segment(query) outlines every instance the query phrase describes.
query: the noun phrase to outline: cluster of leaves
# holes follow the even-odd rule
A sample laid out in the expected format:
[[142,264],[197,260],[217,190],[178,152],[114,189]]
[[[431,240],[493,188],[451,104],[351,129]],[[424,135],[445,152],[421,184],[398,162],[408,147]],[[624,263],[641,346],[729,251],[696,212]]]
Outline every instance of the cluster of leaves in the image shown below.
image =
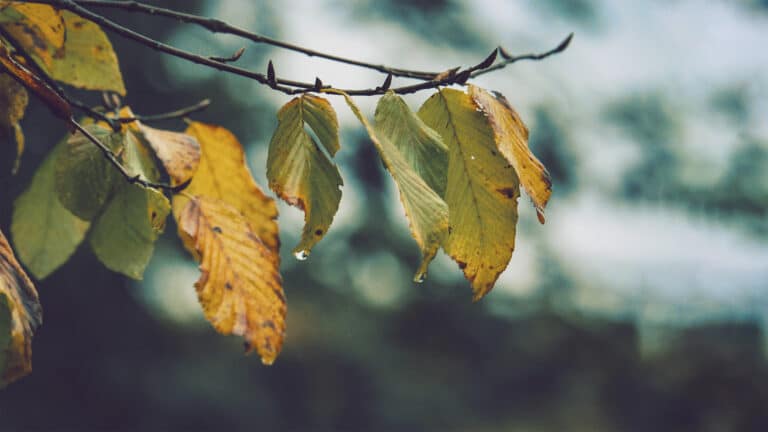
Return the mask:
[[[182,243],[200,264],[201,275],[195,286],[205,316],[219,333],[244,336],[247,350],[255,349],[264,363],[271,364],[280,351],[285,333],[286,302],[279,270],[279,245],[276,204],[255,182],[246,164],[244,150],[234,135],[222,127],[190,121],[185,132],[158,130],[137,121],[128,107],[104,116],[129,120],[116,129],[102,121],[82,120],[83,129],[65,138],[52,149],[14,206],[11,231],[18,258],[36,278],[43,279],[63,264],[85,240],[106,268],[140,280],[169,214],[174,216]],[[504,97],[469,84],[466,90],[438,89],[416,113],[392,90],[380,98],[372,123],[344,92],[332,90],[301,94],[284,105],[277,114],[278,124],[270,143],[267,170],[269,186],[277,196],[305,212],[305,225],[294,255],[304,260],[329,230],[341,199],[342,177],[333,159],[340,147],[339,127],[335,111],[322,92],[342,96],[360,121],[397,186],[412,234],[423,255],[413,280],[423,282],[429,264],[441,246],[470,280],[475,301],[487,294],[509,262],[514,249],[519,191],[521,184],[535,204],[541,223],[551,187],[547,171],[528,149],[528,130]],[[0,27],[51,79],[81,88],[126,94],[116,57],[106,36],[96,24],[50,6],[0,2]],[[0,385],[30,371],[31,334],[41,320],[37,293],[0,232]],[[27,104],[27,88],[45,101],[45,92],[35,91],[29,71],[21,73],[3,61],[6,71],[0,79],[0,123],[5,141],[15,141],[20,153],[24,141],[18,123]],[[24,63],[3,46],[6,58]],[[166,181],[168,188],[146,187]]]

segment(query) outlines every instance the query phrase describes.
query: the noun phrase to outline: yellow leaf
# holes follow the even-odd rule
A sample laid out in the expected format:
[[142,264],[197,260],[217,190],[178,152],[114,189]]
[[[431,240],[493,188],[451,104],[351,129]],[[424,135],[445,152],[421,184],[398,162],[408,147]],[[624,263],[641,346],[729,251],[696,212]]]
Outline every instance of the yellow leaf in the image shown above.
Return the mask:
[[134,121],[141,135],[153,150],[165,169],[173,186],[181,185],[190,180],[197,170],[201,158],[200,145],[193,136],[183,133],[156,129]]
[[113,91],[122,95],[126,93],[117,57],[108,38],[98,25],[68,11],[63,11],[62,15],[66,26],[66,40],[62,49],[58,50],[54,56],[49,72],[52,78],[76,87],[92,90]]
[[46,69],[52,65],[55,52],[63,46],[65,39],[65,27],[61,12],[48,5],[27,4],[15,2],[2,2],[19,14],[22,18],[12,22],[4,23],[3,26],[8,34],[12,37],[29,53],[38,59]]
[[448,177],[445,198],[450,210],[451,230],[443,245],[445,252],[456,261],[472,285],[475,300],[479,300],[490,291],[501,272],[506,268],[514,249],[517,218],[517,202],[519,195],[519,181],[513,169],[497,151],[493,131],[484,115],[479,111],[469,95],[458,90],[446,89],[437,92],[425,102],[418,113],[424,122],[440,134],[449,151]]
[[238,209],[218,199],[202,196],[188,200],[184,208],[176,215],[180,234],[185,246],[200,262],[201,277],[195,285],[205,315],[217,331],[223,334],[235,334],[245,338],[248,349],[255,348],[265,364],[272,364],[282,347],[285,330],[286,305],[279,273],[279,256],[275,250],[265,247]]
[[495,138],[497,147],[501,153],[514,168],[526,192],[532,198],[540,223],[544,223],[544,209],[551,195],[551,180],[549,174],[541,162],[533,155],[528,146],[528,130],[518,115],[503,95],[496,93],[492,95],[483,89],[469,84],[469,93],[477,105],[481,107],[494,131]]
[[0,346],[0,387],[25,375],[31,371],[31,341],[34,330],[42,323],[42,312],[39,302],[38,295],[32,283],[17,261],[10,246],[2,232],[0,232],[0,341],[6,340],[7,346]]
[[340,187],[343,183],[337,167],[321,150],[319,146],[305,129],[305,123],[309,125],[332,156],[339,148],[338,139],[338,125],[335,113],[329,103],[324,99],[311,95],[303,95],[290,101],[281,108],[278,114],[279,123],[270,142],[267,166],[267,174],[270,188],[286,202],[299,208],[305,212],[305,224],[300,242],[294,249],[294,254],[306,257],[314,246],[327,232],[337,211],[341,197]]
[[[192,121],[186,132],[196,138],[201,148],[201,157],[197,171],[189,185],[185,190],[185,195],[204,196],[221,199],[239,210],[264,244],[271,250],[277,250],[279,245],[277,221],[277,208],[273,199],[265,195],[253,179],[246,163],[243,148],[234,135],[222,127]],[[175,195],[173,199],[173,212],[177,216],[187,204],[188,198],[183,195]]]
[[441,197],[425,183],[423,179],[412,169],[410,164],[400,152],[397,147],[381,134],[377,133],[366,118],[348,95],[342,93],[350,108],[365,128],[378,151],[387,169],[392,176],[399,189],[401,201],[409,220],[411,233],[422,251],[422,261],[419,266],[414,277],[414,281],[422,282],[426,276],[428,264],[432,261],[449,230],[448,219],[448,207]]

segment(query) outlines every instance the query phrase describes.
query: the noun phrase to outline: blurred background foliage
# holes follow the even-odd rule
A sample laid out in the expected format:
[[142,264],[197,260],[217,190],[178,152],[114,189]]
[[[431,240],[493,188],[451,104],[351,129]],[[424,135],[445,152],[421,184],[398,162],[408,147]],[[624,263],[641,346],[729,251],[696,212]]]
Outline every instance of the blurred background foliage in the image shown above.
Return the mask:
[[[531,146],[553,173],[554,192],[545,226],[539,226],[526,197],[522,197],[516,252],[492,294],[472,305],[469,286],[449,258],[438,256],[424,285],[409,282],[419,256],[392,183],[363,132],[340,101],[335,101],[345,135],[338,158],[345,182],[341,208],[330,231],[307,262],[297,263],[288,253],[300,233],[302,213],[281,204],[282,266],[289,306],[286,349],[272,368],[242,354],[241,340],[217,335],[203,318],[192,287],[198,273],[169,226],[143,282],[133,283],[105,270],[84,246],[66,266],[38,285],[46,319],[34,342],[34,374],[0,392],[0,430],[262,430],[695,431],[766,430],[768,395],[765,325],[768,314],[768,57],[760,48],[768,38],[768,2],[756,0],[726,1],[493,0],[478,2],[462,0],[294,0],[282,2],[176,0],[155,3],[218,18],[275,37],[337,54],[429,71],[478,61],[499,43],[514,53],[548,50],[572,30],[577,36],[569,51],[540,63],[523,63],[483,78],[478,84],[504,93],[531,127]],[[251,82],[166,57],[113,36],[129,92],[126,102],[138,113],[161,113],[211,96],[214,105],[194,118],[231,128],[246,146],[253,171],[264,186],[266,151],[278,107],[288,99]],[[249,44],[240,65],[261,70],[271,58],[280,76],[354,87],[380,83],[381,75]],[[23,121],[29,147],[19,175],[0,177],[0,225],[7,232],[12,204],[45,154],[66,132],[38,102]],[[207,55],[228,55],[244,43],[156,17],[110,13],[116,20],[153,37]],[[359,101],[372,117],[375,100]],[[415,110],[427,94],[408,98]],[[164,127],[182,129],[182,122],[165,122]]]

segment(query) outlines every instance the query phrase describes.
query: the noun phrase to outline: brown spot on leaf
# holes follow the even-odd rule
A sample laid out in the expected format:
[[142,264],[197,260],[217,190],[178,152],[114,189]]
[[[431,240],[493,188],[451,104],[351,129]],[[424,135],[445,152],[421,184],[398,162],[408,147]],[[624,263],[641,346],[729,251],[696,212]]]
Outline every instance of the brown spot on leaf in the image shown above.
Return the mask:
[[497,189],[497,191],[506,197],[510,199],[514,198],[515,196],[515,192],[516,192],[514,188],[500,188],[502,189]]
[[322,229],[318,229],[315,231],[315,235],[320,236],[322,235],[324,231]]
[[216,233],[221,234],[223,232],[221,228],[219,226],[215,226],[211,229]]

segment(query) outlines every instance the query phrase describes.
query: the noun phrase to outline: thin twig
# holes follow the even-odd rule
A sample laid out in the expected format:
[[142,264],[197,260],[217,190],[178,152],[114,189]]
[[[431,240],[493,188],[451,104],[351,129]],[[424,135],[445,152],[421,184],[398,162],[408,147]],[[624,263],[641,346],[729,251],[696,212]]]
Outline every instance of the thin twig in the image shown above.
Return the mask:
[[500,47],[498,49],[504,60],[492,66],[479,70],[473,72],[470,76],[472,78],[497,70],[502,69],[509,65],[522,60],[542,60],[552,55],[557,54],[567,49],[575,33],[570,33],[558,46],[546,52],[536,54],[532,53],[516,56],[510,55],[504,48]]
[[234,35],[258,43],[262,43],[288,50],[305,54],[311,57],[318,57],[336,62],[374,70],[387,74],[392,74],[393,76],[426,80],[432,80],[438,73],[434,72],[418,71],[379,65],[317,51],[254,33],[219,20],[176,11],[133,1],[73,0],[80,5],[87,7],[103,7],[120,9],[125,11],[142,13],[157,16],[161,16],[187,23],[191,23],[202,27],[213,33],[221,33]]
[[[168,45],[131,30],[87,9],[82,7],[72,0],[32,0],[27,2],[53,5],[59,8],[68,10],[84,18],[94,22],[116,34],[142,44],[155,50],[199,64],[252,79],[262,84],[269,85],[269,83],[265,75],[242,68],[217,61]],[[274,89],[283,92],[291,92],[291,87],[312,88],[314,84],[295,81],[278,79],[275,85],[270,85]]]
[[193,105],[169,112],[152,115],[135,115],[131,117],[117,117],[112,119],[121,123],[128,123],[136,121],[149,122],[165,120],[182,118],[192,113],[201,111],[207,108],[211,103],[210,99],[204,99]]
[[224,63],[230,63],[239,60],[245,51],[245,47],[241,47],[231,55],[227,57],[212,56],[208,57],[212,60]]
[[[384,85],[378,87],[365,89],[348,89],[336,88],[329,85],[317,86],[318,79],[313,83],[302,82],[276,78],[214,60],[171,46],[150,38],[118,24],[81,6],[75,0],[29,0],[25,2],[48,4],[63,8],[92,21],[109,30],[121,36],[139,43],[158,51],[222,71],[250,78],[273,89],[290,95],[327,90],[336,90],[344,92],[352,96],[370,96],[381,95],[387,92]],[[498,65],[493,65],[495,58],[494,53],[477,65],[443,76],[443,73],[433,76],[430,80],[411,85],[388,89],[399,94],[406,94],[428,89],[457,84],[462,85],[471,77],[478,76],[491,70],[499,69],[513,62],[526,59],[531,60],[538,60],[561,51],[567,47],[566,41],[570,41],[570,37],[554,49],[542,54],[532,54],[506,60]],[[389,73],[385,82],[392,80]]]

